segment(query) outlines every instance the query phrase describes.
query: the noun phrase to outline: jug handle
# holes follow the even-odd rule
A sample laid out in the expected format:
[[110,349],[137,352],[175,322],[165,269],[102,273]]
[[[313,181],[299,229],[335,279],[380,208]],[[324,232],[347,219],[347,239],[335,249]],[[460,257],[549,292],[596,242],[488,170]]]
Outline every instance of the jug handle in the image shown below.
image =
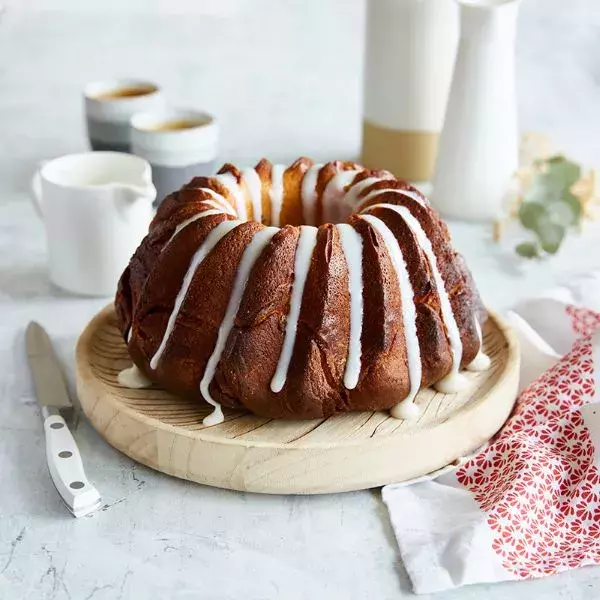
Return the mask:
[[32,178],[30,186],[30,197],[35,211],[41,220],[44,220],[43,207],[42,182],[41,170],[47,161],[41,161],[39,164],[37,169]]

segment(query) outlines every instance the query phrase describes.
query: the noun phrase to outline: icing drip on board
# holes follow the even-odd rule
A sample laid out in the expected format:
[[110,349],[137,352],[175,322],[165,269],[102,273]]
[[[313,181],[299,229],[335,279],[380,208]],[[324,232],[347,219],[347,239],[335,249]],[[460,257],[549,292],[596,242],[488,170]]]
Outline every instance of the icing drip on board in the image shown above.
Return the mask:
[[205,400],[214,407],[214,411],[202,421],[204,425],[213,425],[223,422],[223,412],[220,404],[212,398],[209,389],[233,324],[251,271],[256,261],[264,249],[280,229],[275,227],[268,227],[255,234],[251,241],[246,247],[241,258],[225,315],[220,325],[215,346],[206,366],[200,384],[200,391]]
[[337,228],[340,236],[340,241],[346,261],[348,272],[348,282],[350,298],[350,327],[349,344],[344,376],[344,386],[348,389],[354,389],[358,383],[361,367],[361,339],[363,320],[363,280],[362,259],[363,245],[362,238],[352,226],[347,224],[337,224]]
[[132,366],[121,371],[117,377],[118,382],[121,386],[133,389],[141,389],[150,387],[152,383],[134,363]]
[[491,361],[488,355],[483,352],[483,344],[481,328],[478,318],[474,317],[474,321],[480,345],[478,352],[473,361],[466,366],[466,369],[470,371],[477,372],[485,371],[489,369],[491,365]]
[[383,203],[370,206],[365,210],[371,210],[377,208],[384,208],[392,211],[401,216],[415,237],[428,262],[436,287],[440,303],[442,317],[447,333],[452,355],[452,365],[451,372],[434,385],[435,389],[443,393],[455,393],[464,389],[468,386],[468,380],[459,372],[462,358],[462,343],[459,330],[445,285],[437,264],[437,260],[430,241],[419,222],[406,207]]
[[407,419],[417,417],[420,409],[414,404],[414,399],[419,390],[422,376],[422,369],[420,349],[416,325],[416,309],[414,301],[414,294],[404,259],[399,244],[392,232],[383,221],[372,215],[361,215],[360,217],[368,222],[381,236],[387,248],[392,264],[397,275],[402,305],[402,312],[410,386],[409,395],[390,410],[390,414],[396,418]]
[[464,390],[468,385],[468,379],[461,373],[451,372],[440,380],[435,383],[434,386],[435,390],[441,393],[448,394],[453,394]]
[[285,383],[290,362],[295,342],[299,317],[304,289],[310,266],[312,255],[317,239],[317,228],[312,226],[301,226],[295,255],[294,268],[294,278],[290,300],[290,305],[285,328],[284,341],[274,376],[271,381],[270,388],[275,393],[280,392]]
[[169,317],[164,335],[156,352],[151,359],[150,363],[150,367],[155,370],[165,349],[175,325],[176,319],[198,267],[210,252],[225,235],[241,224],[240,221],[235,220],[231,221],[225,221],[216,226],[209,234],[194,254],[183,280],[182,285],[176,297],[173,309]]

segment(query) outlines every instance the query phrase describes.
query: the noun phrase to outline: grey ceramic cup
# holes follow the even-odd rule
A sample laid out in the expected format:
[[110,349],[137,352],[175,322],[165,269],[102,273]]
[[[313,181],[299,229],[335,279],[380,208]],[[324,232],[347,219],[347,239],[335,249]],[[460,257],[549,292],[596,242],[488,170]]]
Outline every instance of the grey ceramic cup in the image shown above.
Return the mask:
[[137,113],[152,110],[162,110],[164,106],[164,98],[158,86],[152,82],[132,79],[119,80],[90,83],[84,90],[86,121],[88,136],[90,145],[93,150],[108,150],[124,152],[130,152],[130,121],[132,116]]
[[196,176],[211,175],[214,171],[218,147],[219,127],[214,117],[202,111],[179,109],[137,114],[131,120],[131,152],[145,159],[152,165],[153,182],[157,190],[157,203],[161,202],[166,196],[176,190]]

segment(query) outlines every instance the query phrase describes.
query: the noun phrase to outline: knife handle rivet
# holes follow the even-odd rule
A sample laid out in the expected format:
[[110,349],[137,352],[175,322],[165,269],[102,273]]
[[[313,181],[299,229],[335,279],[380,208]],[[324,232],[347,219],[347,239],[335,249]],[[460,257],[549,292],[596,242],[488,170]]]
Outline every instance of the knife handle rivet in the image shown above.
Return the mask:
[[60,429],[64,427],[64,424],[59,422],[57,422],[50,424],[50,426],[53,429]]
[[74,481],[70,483],[70,487],[73,489],[80,489],[84,487],[85,485],[83,482],[79,481]]
[[62,451],[58,453],[58,456],[61,458],[68,458],[72,457],[72,452],[68,451]]

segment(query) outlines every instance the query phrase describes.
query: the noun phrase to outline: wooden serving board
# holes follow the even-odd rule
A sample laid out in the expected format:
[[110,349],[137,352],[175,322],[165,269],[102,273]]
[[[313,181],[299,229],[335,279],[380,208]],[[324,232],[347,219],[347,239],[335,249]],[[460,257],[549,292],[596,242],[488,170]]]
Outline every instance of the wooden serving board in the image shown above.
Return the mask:
[[421,390],[416,401],[421,408],[421,417],[415,422],[396,420],[386,412],[365,412],[307,421],[278,421],[226,409],[223,424],[205,427],[201,422],[210,411],[208,405],[182,400],[160,389],[131,390],[117,384],[117,374],[132,363],[117,327],[112,305],[95,316],[80,337],[77,348],[77,388],[83,409],[95,428],[109,443],[135,460],[168,474],[217,487],[264,493],[309,494],[338,492],[369,488],[421,476],[442,467],[471,452],[491,437],[502,425],[511,411],[517,394],[519,359],[516,337],[497,315],[491,315],[484,329],[484,348],[493,361],[491,369],[482,373],[466,373],[471,385],[464,393],[443,395],[430,389]]

